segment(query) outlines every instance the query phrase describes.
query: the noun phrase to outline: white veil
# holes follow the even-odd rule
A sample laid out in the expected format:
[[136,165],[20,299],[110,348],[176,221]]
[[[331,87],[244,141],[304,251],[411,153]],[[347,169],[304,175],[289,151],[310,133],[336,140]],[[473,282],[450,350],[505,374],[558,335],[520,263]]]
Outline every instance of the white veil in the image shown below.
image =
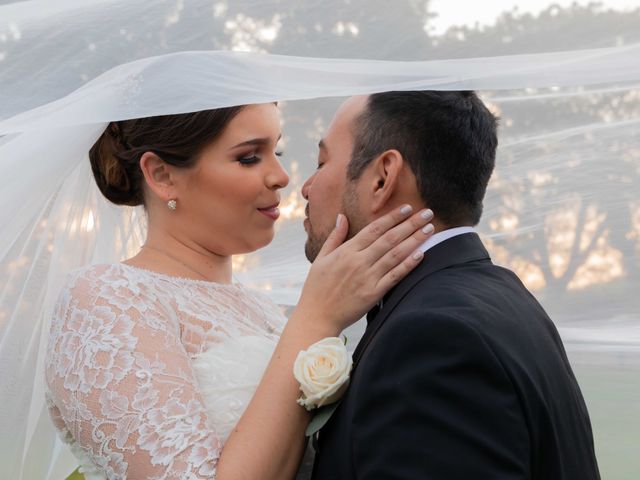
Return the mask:
[[[76,466],[56,437],[44,408],[42,363],[52,305],[67,271],[90,262],[118,261],[135,252],[144,237],[144,212],[111,206],[100,195],[93,182],[86,153],[108,121],[278,100],[283,111],[285,163],[291,175],[275,242],[259,252],[235,259],[239,279],[270,292],[280,304],[294,304],[308,267],[303,253],[304,233],[299,222],[305,204],[298,191],[314,167],[315,145],[342,95],[401,89],[476,89],[501,119],[498,166],[488,190],[480,231],[496,262],[514,269],[545,306],[558,325],[590,410],[603,478],[627,478],[640,469],[640,459],[633,455],[640,429],[640,107],[640,4],[623,11],[600,5],[538,8],[535,14],[513,11],[492,25],[453,26],[438,36],[430,32],[438,2],[339,0],[316,2],[233,0],[75,0],[0,2],[0,355],[0,474],[9,479],[64,478]],[[457,2],[462,10],[476,3]]]

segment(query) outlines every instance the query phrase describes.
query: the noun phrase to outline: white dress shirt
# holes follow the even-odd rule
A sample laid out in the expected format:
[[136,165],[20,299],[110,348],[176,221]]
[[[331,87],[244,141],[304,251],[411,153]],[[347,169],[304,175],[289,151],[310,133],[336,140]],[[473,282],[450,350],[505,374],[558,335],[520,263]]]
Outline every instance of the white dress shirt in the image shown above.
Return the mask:
[[418,249],[425,253],[431,248],[440,243],[456,236],[468,233],[475,233],[475,228],[468,226],[461,227],[457,227],[449,229],[436,233],[426,240]]

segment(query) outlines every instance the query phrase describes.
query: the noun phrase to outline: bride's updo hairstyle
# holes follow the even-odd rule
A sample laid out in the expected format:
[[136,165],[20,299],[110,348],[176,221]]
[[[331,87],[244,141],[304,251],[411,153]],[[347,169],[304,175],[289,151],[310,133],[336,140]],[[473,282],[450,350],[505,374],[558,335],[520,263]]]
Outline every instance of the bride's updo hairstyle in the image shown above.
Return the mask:
[[168,164],[182,168],[188,168],[194,165],[202,150],[219,136],[234,117],[239,113],[243,106],[238,106],[190,113],[159,116],[111,122],[90,150],[89,156],[94,177],[101,192],[113,204],[135,206],[144,205],[143,185],[144,179],[140,166],[140,159],[145,152],[153,152]]

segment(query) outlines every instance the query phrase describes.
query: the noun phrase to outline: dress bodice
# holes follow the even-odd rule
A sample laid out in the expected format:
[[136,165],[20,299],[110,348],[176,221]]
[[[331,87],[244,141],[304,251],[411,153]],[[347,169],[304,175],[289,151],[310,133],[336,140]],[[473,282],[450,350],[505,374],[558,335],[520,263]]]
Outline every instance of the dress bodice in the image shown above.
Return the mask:
[[61,294],[54,311],[46,363],[47,399],[54,424],[80,460],[87,478],[213,478],[222,446],[248,404],[262,376],[286,320],[279,308],[264,295],[238,284],[224,284],[173,277],[122,264],[91,266],[73,273]]

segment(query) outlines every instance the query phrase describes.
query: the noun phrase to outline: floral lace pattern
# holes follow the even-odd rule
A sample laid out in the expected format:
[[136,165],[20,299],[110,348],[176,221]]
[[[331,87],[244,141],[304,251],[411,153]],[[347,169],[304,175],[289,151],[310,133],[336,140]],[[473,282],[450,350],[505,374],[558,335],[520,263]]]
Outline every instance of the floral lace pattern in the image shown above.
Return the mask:
[[[52,420],[81,462],[82,468],[92,478],[109,478],[188,479],[214,478],[220,451],[233,425],[238,420],[255,389],[285,321],[278,307],[265,297],[242,286],[176,278],[121,264],[91,266],[74,273],[60,296],[54,312],[46,363],[47,397]],[[244,379],[231,378],[226,370],[215,368],[215,357],[251,371]],[[252,364],[247,362],[247,352],[263,344]],[[204,399],[201,386],[204,382],[206,391]]]

